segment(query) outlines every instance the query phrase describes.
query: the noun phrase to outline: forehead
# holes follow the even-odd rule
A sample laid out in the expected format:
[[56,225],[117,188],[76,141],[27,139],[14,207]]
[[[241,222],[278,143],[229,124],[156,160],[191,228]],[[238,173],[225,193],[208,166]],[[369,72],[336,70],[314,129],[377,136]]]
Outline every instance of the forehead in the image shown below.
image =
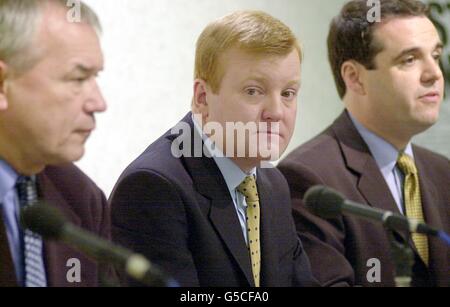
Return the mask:
[[38,29],[34,44],[43,55],[43,60],[59,61],[61,65],[68,65],[75,61],[82,62],[83,65],[95,67],[99,69],[103,66],[103,57],[97,33],[93,27],[83,22],[77,23],[70,23],[67,19],[67,10],[63,7],[56,5],[48,5],[43,8],[42,17]]
[[403,18],[393,18],[379,25],[374,32],[374,39],[376,43],[382,46],[383,50],[388,53],[397,53],[409,48],[417,48],[426,50],[433,49],[440,41],[439,35],[433,23],[426,17],[407,17]]
[[232,48],[224,53],[220,58],[219,62],[221,69],[225,75],[233,75],[233,77],[240,75],[243,77],[251,76],[256,77],[266,75],[268,74],[274,77],[299,78],[300,70],[300,57],[298,52],[295,48],[289,53],[285,55],[281,55],[259,54],[246,51],[236,48]]

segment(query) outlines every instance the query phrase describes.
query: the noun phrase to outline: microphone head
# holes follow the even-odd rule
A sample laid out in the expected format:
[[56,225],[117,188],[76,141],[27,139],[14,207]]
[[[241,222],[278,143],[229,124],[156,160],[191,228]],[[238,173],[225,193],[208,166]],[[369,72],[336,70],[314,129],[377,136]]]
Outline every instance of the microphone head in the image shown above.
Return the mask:
[[44,238],[49,239],[58,239],[63,231],[64,226],[66,222],[63,216],[60,211],[43,203],[38,203],[28,207],[21,210],[20,217],[21,223],[23,227],[32,231],[40,235]]
[[310,211],[316,215],[326,219],[336,217],[340,215],[342,206],[345,200],[341,194],[334,190],[328,187],[322,185],[318,185],[310,188],[305,194],[304,198],[304,202],[306,206]]

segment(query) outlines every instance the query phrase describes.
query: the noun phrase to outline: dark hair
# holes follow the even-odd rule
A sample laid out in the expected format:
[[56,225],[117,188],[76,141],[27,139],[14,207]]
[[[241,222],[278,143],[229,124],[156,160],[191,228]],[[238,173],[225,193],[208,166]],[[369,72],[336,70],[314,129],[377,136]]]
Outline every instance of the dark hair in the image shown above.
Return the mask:
[[[368,17],[372,8],[367,0],[352,0],[344,5],[339,15],[332,20],[328,36],[328,55],[338,92],[342,99],[346,93],[346,86],[341,74],[341,70],[343,63],[349,60],[354,60],[361,64],[367,69],[375,69],[374,57],[384,48],[380,44],[373,40],[373,34],[379,22],[370,22]],[[390,18],[416,16],[428,16],[429,13],[428,6],[417,0],[379,0],[381,7],[381,23]]]

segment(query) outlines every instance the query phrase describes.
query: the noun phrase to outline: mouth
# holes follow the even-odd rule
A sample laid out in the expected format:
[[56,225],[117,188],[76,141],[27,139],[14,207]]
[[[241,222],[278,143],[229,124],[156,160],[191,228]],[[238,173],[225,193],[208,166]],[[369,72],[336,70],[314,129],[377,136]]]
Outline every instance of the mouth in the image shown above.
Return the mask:
[[441,96],[439,92],[437,91],[433,91],[419,97],[420,100],[430,103],[436,103],[440,101],[441,100]]
[[266,135],[270,136],[283,137],[280,133],[278,133],[270,131],[258,131],[258,133],[256,134],[261,135]]
[[91,128],[87,129],[79,129],[74,132],[78,134],[79,134],[86,137],[89,137],[91,133],[96,129],[94,128]]

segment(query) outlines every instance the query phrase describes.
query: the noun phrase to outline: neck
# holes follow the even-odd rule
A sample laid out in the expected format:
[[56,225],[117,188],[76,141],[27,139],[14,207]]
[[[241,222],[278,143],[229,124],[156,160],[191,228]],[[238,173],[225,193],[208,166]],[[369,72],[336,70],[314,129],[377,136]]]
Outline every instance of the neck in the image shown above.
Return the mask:
[[395,125],[388,122],[383,122],[380,126],[379,119],[372,120],[374,117],[369,114],[364,114],[358,110],[346,107],[347,109],[352,116],[362,125],[367,129],[395,147],[399,151],[404,150],[411,140],[415,134],[411,132],[406,129],[404,129],[408,127],[400,127]]
[[258,162],[256,159],[242,158],[231,158],[231,159],[244,173],[249,174],[250,174],[252,170],[256,168],[258,166]]
[[406,134],[402,134],[400,130],[399,130],[394,127],[390,127],[387,125],[384,127],[380,127],[376,125],[372,125],[368,122],[363,122],[359,121],[364,127],[384,140],[389,143],[395,148],[399,151],[403,151],[410,142],[412,138],[412,135]]
[[220,151],[223,155],[223,156],[228,158],[234,162],[244,173],[248,174],[255,168],[259,165],[260,161],[258,158],[238,157],[236,149],[232,156],[227,155],[228,152],[223,150],[223,148],[226,148],[226,143],[223,139],[218,141],[215,139],[215,135],[211,136],[212,135],[205,134],[209,139],[209,140],[215,144],[216,148],[216,150]]
[[37,174],[42,171],[45,167],[45,165],[32,160],[29,157],[29,155],[25,155],[19,151],[14,148],[14,146],[8,145],[1,141],[0,142],[0,147],[1,149],[0,154],[0,158],[9,164],[18,174],[27,176],[31,176]]

